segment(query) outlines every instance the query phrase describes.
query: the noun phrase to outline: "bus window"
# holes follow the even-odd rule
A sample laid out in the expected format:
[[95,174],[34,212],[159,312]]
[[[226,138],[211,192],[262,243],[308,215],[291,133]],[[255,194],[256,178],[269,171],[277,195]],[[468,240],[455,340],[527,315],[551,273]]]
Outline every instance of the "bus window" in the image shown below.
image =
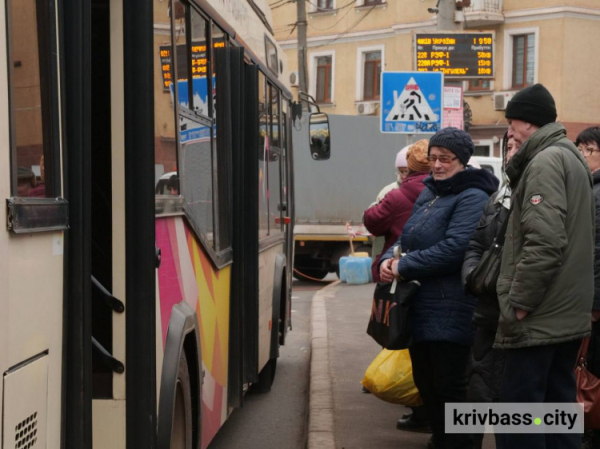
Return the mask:
[[279,134],[280,130],[280,120],[279,91],[273,86],[269,84],[269,103],[270,111],[269,115],[270,119],[269,136],[270,145],[269,149],[268,166],[268,175],[269,193],[268,200],[269,204],[270,226],[270,235],[283,231],[283,223],[276,223],[275,219],[281,216],[280,206],[281,198],[281,155],[282,153],[280,143],[281,142]]
[[189,54],[188,49],[189,47],[187,35],[187,28],[186,13],[188,6],[179,0],[175,0],[174,8],[175,14],[175,20],[176,32],[175,30],[176,58],[178,99],[180,106],[191,109],[191,105],[189,83]]
[[286,105],[285,100],[282,103],[282,118],[281,122],[282,162],[282,177],[281,181],[282,187],[282,205],[283,203],[282,215],[287,215],[287,202],[288,204],[287,196],[288,192],[287,185],[288,180],[287,169],[288,148],[287,141],[287,115],[285,111],[286,110],[285,105]]
[[[211,61],[214,61],[214,54],[221,49],[225,48],[226,46],[225,34],[218,26],[213,23],[211,30],[212,52],[212,57]],[[217,89],[214,70],[214,63],[211,69],[213,72],[212,85],[213,107],[213,112],[216,107],[217,101]],[[213,113],[213,117],[216,117],[216,113],[214,111]]]
[[258,163],[259,175],[259,238],[265,237],[269,235],[268,185],[268,169],[267,162],[270,145],[268,133],[268,117],[266,93],[266,78],[259,70],[259,84],[258,89],[259,101],[259,159]]
[[[229,98],[226,94],[228,92],[227,81],[229,77],[227,72],[221,72],[229,66],[225,63],[230,56],[224,45],[220,45],[224,43],[222,30],[213,25],[213,32],[212,69],[214,74],[213,81],[214,85],[213,92],[213,135],[217,166],[217,199],[215,212],[218,219],[218,239],[217,246],[219,253],[232,247],[232,234],[232,161],[231,132],[230,126],[231,120],[231,110],[227,103]],[[216,95],[217,90],[223,92],[221,96]]]
[[279,118],[280,108],[279,104],[280,100],[279,91],[273,86],[269,84],[270,90],[270,128],[271,142],[274,147],[280,148],[280,140],[279,136],[280,128],[280,116]]
[[12,169],[12,195],[22,197],[49,197],[58,196],[60,185],[55,183],[58,173],[53,172],[53,146],[58,150],[58,144],[54,145],[52,139],[57,137],[58,127],[53,124],[54,110],[51,99],[53,86],[49,81],[54,81],[55,77],[50,68],[58,62],[51,60],[56,42],[52,32],[50,12],[47,4],[34,0],[8,0],[8,44],[10,79],[11,121]]
[[181,192],[184,197],[188,215],[207,244],[214,249],[213,198],[213,175],[211,133],[211,125],[199,123],[180,116],[180,153],[181,167],[179,172],[180,176]]
[[209,117],[208,77],[207,76],[210,65],[209,66],[207,47],[207,22],[193,7],[191,10],[192,44],[191,61],[192,65],[193,109],[196,113]]
[[[179,181],[177,171],[176,124],[176,115],[174,107],[174,68],[173,47],[171,39],[171,20],[169,16],[169,3],[162,3],[154,2],[154,23],[160,23],[163,27],[154,29],[154,36],[155,56],[159,58],[161,74],[156,73],[155,80],[160,80],[162,89],[155,89],[154,99],[155,103],[155,176],[156,182],[155,195],[179,195]],[[164,27],[168,27],[169,33],[164,33]]]
[[277,49],[271,40],[265,35],[265,51],[266,55],[267,65],[272,72],[277,76],[279,75]]

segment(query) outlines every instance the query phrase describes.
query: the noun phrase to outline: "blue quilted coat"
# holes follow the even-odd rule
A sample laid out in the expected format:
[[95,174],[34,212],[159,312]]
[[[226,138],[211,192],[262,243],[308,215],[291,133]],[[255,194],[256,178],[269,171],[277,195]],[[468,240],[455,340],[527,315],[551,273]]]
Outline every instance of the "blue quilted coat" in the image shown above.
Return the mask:
[[[414,342],[431,341],[446,341],[468,345],[472,344],[473,335],[472,320],[476,298],[464,292],[461,282],[461,269],[470,238],[477,226],[489,196],[498,189],[498,180],[488,171],[469,167],[448,179],[436,181],[430,176],[423,181],[426,186],[415,203],[412,213],[404,228],[403,233],[396,245],[401,244],[403,252],[408,253],[400,260],[399,273],[405,280],[420,280],[421,286],[413,304],[413,338]],[[393,254],[393,247],[382,256],[382,261],[391,258]]]

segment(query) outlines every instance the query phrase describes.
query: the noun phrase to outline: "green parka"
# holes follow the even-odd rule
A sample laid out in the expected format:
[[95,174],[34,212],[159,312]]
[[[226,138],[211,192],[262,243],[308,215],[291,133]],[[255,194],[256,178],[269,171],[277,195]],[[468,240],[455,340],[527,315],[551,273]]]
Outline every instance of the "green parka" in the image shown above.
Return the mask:
[[[497,290],[501,312],[495,346],[502,348],[515,348],[553,344],[582,338],[590,334],[592,304],[594,293],[594,274],[595,210],[592,176],[587,165],[577,149],[566,137],[565,127],[558,123],[551,123],[537,130],[523,145],[511,160],[506,170],[513,191],[512,208],[507,230]],[[528,315],[520,322],[516,317],[515,307],[528,311]]]

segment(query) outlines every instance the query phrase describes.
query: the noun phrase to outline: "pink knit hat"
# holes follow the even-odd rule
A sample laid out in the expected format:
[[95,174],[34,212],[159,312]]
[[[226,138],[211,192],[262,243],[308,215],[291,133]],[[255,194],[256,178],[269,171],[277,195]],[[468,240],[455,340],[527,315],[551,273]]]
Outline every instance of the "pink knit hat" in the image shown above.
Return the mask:
[[400,150],[400,151],[397,155],[395,164],[396,168],[406,168],[408,167],[407,160],[407,154],[408,150],[411,146],[409,145]]

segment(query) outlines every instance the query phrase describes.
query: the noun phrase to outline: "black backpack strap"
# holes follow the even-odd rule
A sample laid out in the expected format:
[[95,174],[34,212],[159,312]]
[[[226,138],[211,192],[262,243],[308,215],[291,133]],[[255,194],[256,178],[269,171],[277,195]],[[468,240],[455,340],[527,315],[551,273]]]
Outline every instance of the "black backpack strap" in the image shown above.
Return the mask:
[[[504,244],[506,232],[507,232],[508,224],[512,210],[512,200],[511,203],[511,207],[506,216],[499,233],[497,233],[493,244],[497,243],[501,246],[505,245]],[[501,214],[503,209],[505,209],[503,205],[499,205],[501,209],[498,210],[498,214],[497,216],[498,218]]]

